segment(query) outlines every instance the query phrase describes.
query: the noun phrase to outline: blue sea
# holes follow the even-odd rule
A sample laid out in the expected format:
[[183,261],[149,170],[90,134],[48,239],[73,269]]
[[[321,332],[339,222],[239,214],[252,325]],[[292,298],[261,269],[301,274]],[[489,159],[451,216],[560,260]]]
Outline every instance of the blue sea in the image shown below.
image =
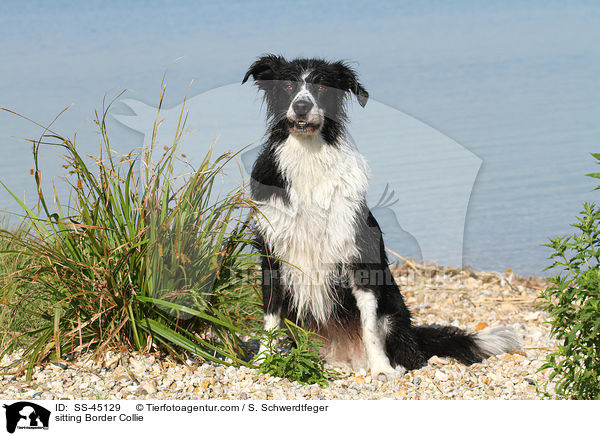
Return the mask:
[[[156,106],[163,76],[166,84],[164,138],[167,142],[169,122],[187,95],[190,127],[181,149],[194,162],[215,142],[217,151],[238,150],[250,144],[241,157],[240,180],[246,178],[264,129],[263,108],[255,87],[239,84],[251,62],[264,53],[278,53],[287,57],[312,56],[350,61],[371,97],[364,110],[356,103],[350,105],[352,139],[367,158],[372,175],[368,201],[384,230],[387,246],[397,253],[443,264],[498,271],[511,270],[524,275],[542,275],[550,250],[542,246],[549,237],[568,233],[583,202],[599,200],[595,182],[584,174],[599,171],[589,152],[600,152],[600,6],[598,2],[507,1],[347,2],[297,1],[292,3],[263,1],[197,2],[99,2],[89,5],[77,1],[21,2],[4,0],[0,12],[0,106],[21,114],[62,134],[73,137],[85,153],[96,153],[100,142],[93,116],[125,89],[125,95],[115,102],[108,123],[113,145],[120,151],[133,150],[148,141],[148,109]],[[22,138],[39,138],[44,129],[3,110],[0,114],[0,180],[31,204],[35,204],[30,144]],[[60,160],[49,147],[42,154],[42,177],[49,188],[54,180],[60,192],[62,169]],[[8,221],[17,220],[18,205],[7,192],[1,191],[0,208]]]

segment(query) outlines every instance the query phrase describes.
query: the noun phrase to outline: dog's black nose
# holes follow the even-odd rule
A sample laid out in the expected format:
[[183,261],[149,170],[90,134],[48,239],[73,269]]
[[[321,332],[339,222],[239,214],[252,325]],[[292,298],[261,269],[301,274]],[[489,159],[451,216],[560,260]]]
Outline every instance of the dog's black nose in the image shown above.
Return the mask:
[[293,103],[292,107],[295,113],[299,116],[304,116],[310,111],[313,106],[313,103],[307,100],[300,100]]

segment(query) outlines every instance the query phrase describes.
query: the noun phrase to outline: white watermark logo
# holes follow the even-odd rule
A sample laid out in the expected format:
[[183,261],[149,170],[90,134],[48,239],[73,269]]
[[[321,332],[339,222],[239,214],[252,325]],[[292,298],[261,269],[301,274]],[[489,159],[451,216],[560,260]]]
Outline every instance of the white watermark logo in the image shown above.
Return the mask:
[[[349,133],[359,151],[366,157],[371,173],[367,202],[383,231],[386,246],[403,257],[461,267],[463,255],[463,238],[469,200],[482,160],[455,141],[419,120],[371,98],[364,109],[357,104],[349,105]],[[262,100],[256,90],[237,83],[208,91],[185,101],[187,130],[180,142],[180,150],[191,162],[192,166],[205,155],[210,146],[214,146],[214,155],[246,148],[241,155],[241,173],[248,180],[265,135],[265,118]],[[127,98],[121,100],[134,114],[113,114],[114,118],[126,126],[143,134],[145,143],[155,134],[156,143],[171,145],[177,130],[183,103],[161,111],[159,128],[153,132],[157,111],[155,107],[134,99]],[[240,169],[232,162],[218,188],[227,193],[240,183]]]

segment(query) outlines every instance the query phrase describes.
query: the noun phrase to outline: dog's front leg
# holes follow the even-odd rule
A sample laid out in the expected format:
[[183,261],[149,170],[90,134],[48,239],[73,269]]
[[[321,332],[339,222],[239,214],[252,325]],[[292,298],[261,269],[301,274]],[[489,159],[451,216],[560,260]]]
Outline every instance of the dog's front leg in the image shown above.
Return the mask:
[[372,377],[382,379],[390,378],[402,374],[392,367],[384,349],[385,339],[385,332],[380,328],[381,324],[377,318],[377,300],[374,294],[368,290],[360,289],[354,289],[352,292],[360,313],[361,327],[361,335]]
[[[267,256],[263,256],[262,263],[262,290],[264,319],[264,330],[268,331],[282,328],[281,321],[281,311],[283,303],[283,291],[280,280],[279,273],[279,266],[277,261]],[[266,345],[265,340],[261,340],[258,356],[255,362],[260,363],[266,356],[268,350]]]

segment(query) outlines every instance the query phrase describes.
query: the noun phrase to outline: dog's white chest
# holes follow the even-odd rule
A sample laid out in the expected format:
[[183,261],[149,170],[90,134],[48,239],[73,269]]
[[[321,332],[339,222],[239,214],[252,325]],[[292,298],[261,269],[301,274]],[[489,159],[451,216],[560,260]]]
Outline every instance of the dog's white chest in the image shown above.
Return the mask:
[[259,205],[259,225],[272,256],[280,260],[281,279],[300,316],[309,312],[318,322],[326,323],[334,305],[331,289],[337,270],[355,259],[357,255],[355,224],[358,212],[364,200],[368,179],[366,164],[363,157],[351,146],[344,144],[334,147],[316,140],[299,140],[292,136],[277,149],[278,163],[287,182],[285,187],[290,201],[286,203],[275,196]]

